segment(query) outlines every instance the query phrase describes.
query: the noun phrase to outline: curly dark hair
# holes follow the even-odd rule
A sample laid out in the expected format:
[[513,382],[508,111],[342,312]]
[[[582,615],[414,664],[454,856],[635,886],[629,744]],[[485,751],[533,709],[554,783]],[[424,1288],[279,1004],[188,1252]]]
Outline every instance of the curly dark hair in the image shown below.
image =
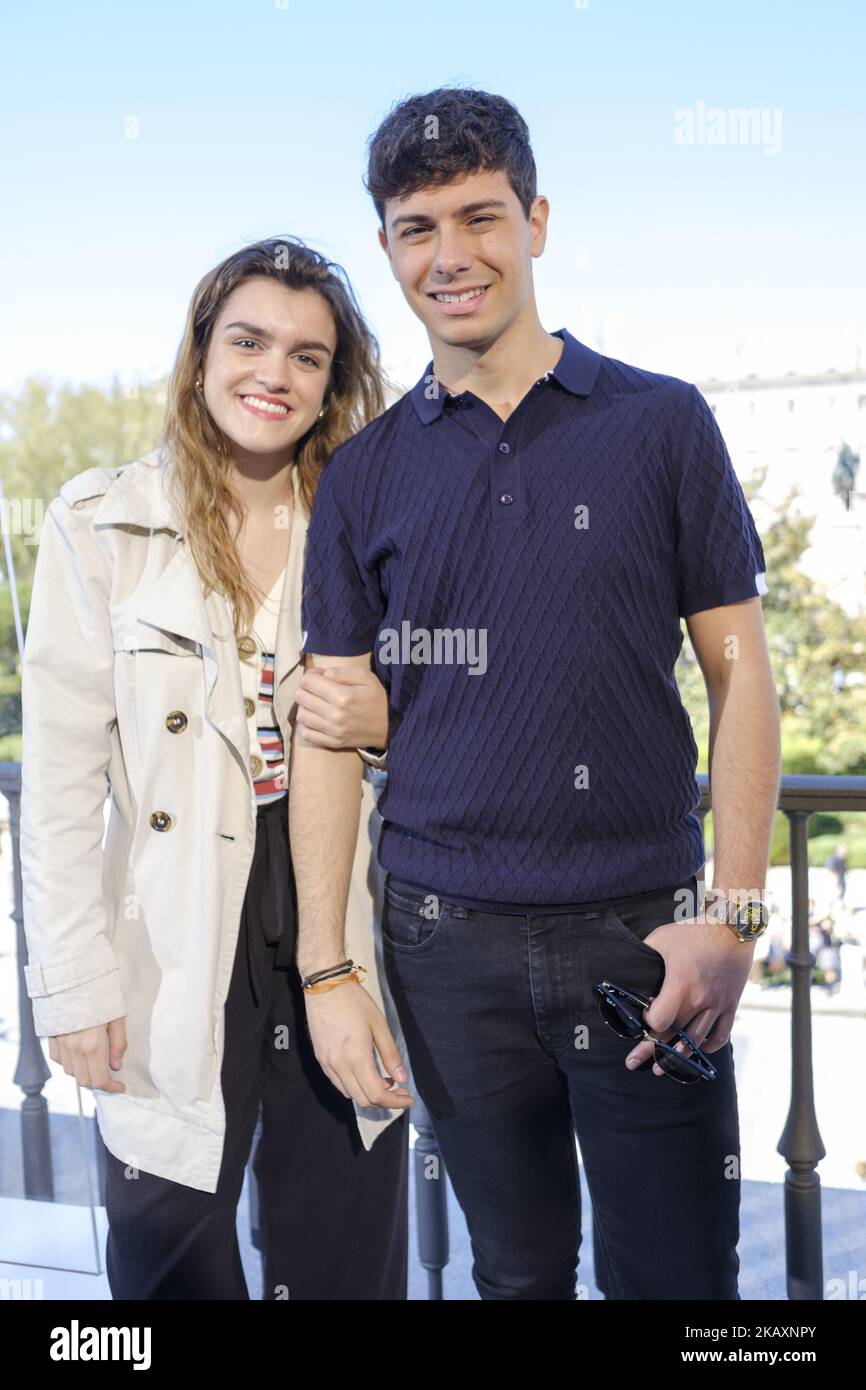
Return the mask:
[[372,197],[383,228],[385,199],[403,197],[424,187],[439,186],[478,171],[504,170],[527,218],[537,191],[537,174],[527,124],[515,107],[506,98],[476,89],[442,87],[430,92],[409,96],[394,106],[368,141],[368,167],[364,185]]

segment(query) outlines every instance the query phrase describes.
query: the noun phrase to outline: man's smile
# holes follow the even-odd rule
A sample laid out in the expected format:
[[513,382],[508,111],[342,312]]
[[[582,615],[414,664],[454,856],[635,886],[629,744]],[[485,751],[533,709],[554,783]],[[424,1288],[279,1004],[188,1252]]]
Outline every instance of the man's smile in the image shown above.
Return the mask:
[[490,285],[471,286],[460,290],[451,289],[432,292],[428,292],[428,296],[444,312],[450,316],[457,315],[462,315],[473,312],[485,302]]

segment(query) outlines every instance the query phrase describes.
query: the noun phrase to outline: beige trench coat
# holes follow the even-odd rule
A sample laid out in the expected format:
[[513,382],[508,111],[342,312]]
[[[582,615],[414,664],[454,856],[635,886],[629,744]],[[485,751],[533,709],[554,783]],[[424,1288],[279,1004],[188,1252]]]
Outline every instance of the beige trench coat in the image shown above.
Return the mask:
[[[28,963],[24,971],[38,1036],[75,1031],[125,1016],[128,1045],[119,1074],[125,1093],[93,1090],[99,1127],[108,1149],[129,1165],[204,1191],[215,1192],[226,1130],[220,1078],[224,1044],[224,1012],[255,841],[256,813],[240,667],[228,603],[217,591],[205,598],[200,576],[175,524],[158,450],[120,468],[94,467],[70,479],[47,509],[39,548],[24,655],[21,850]],[[405,1048],[382,966],[378,877],[371,859],[375,798],[366,776],[346,922],[347,955],[368,968],[364,984],[383,1011],[401,1050]],[[294,468],[295,506],[275,655],[274,710],[288,752],[297,708],[293,697],[303,671],[300,625],[302,573],[307,521]],[[357,1124],[365,1149],[403,1111],[355,1106]],[[106,772],[111,785],[106,827]],[[166,716],[180,709],[184,722]]]

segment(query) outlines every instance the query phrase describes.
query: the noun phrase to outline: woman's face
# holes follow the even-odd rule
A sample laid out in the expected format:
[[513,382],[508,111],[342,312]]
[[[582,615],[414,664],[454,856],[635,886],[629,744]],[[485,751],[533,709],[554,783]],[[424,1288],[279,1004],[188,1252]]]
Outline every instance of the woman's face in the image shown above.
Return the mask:
[[337,343],[336,326],[328,303],[315,290],[290,290],[269,277],[257,276],[245,281],[226,297],[212,332],[204,364],[203,394],[212,418],[233,444],[236,462],[282,466],[293,458],[296,441],[316,422],[326,392]]

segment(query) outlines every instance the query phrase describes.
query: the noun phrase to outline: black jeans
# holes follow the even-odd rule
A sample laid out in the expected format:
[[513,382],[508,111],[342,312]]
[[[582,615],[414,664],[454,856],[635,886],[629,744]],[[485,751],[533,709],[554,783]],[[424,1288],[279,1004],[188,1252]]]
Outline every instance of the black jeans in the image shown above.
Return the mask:
[[635,1044],[621,1039],[602,1022],[591,986],[603,980],[651,995],[658,994],[664,975],[664,958],[641,940],[655,927],[675,919],[677,888],[696,892],[696,878],[663,890],[580,912],[523,915],[493,914],[456,907],[440,898],[438,917],[421,914],[427,894],[387,876],[382,932],[387,976],[402,1023],[417,1092],[426,1104],[448,1174],[468,1224],[474,1258],[473,1277],[482,1300],[573,1299],[581,1231],[580,1191],[573,1138],[575,1127],[592,1199],[599,1285],[612,1300],[737,1300],[739,1217],[739,1128],[731,1042],[711,1054],[718,1077],[684,1085],[653,1073],[651,1060],[632,1072],[623,1063]]
[[[113,1299],[249,1299],[236,1233],[236,1212],[261,1101],[263,1126],[253,1163],[258,1189],[265,1300],[399,1300],[406,1299],[408,1243],[408,1122],[405,1112],[379,1134],[369,1152],[363,1148],[352,1103],[336,1090],[317,1062],[308,1034],[303,993],[293,960],[296,935],[296,902],[288,846],[287,798],[258,809],[255,851],[243,907],[232,978],[225,1006],[225,1050],[221,1076],[228,1126],[216,1193],[209,1193],[141,1171],[132,1178],[123,1163],[106,1149],[107,1273]],[[275,1029],[287,1025],[290,1047],[275,1047]],[[283,937],[271,942],[275,910],[283,916]]]

